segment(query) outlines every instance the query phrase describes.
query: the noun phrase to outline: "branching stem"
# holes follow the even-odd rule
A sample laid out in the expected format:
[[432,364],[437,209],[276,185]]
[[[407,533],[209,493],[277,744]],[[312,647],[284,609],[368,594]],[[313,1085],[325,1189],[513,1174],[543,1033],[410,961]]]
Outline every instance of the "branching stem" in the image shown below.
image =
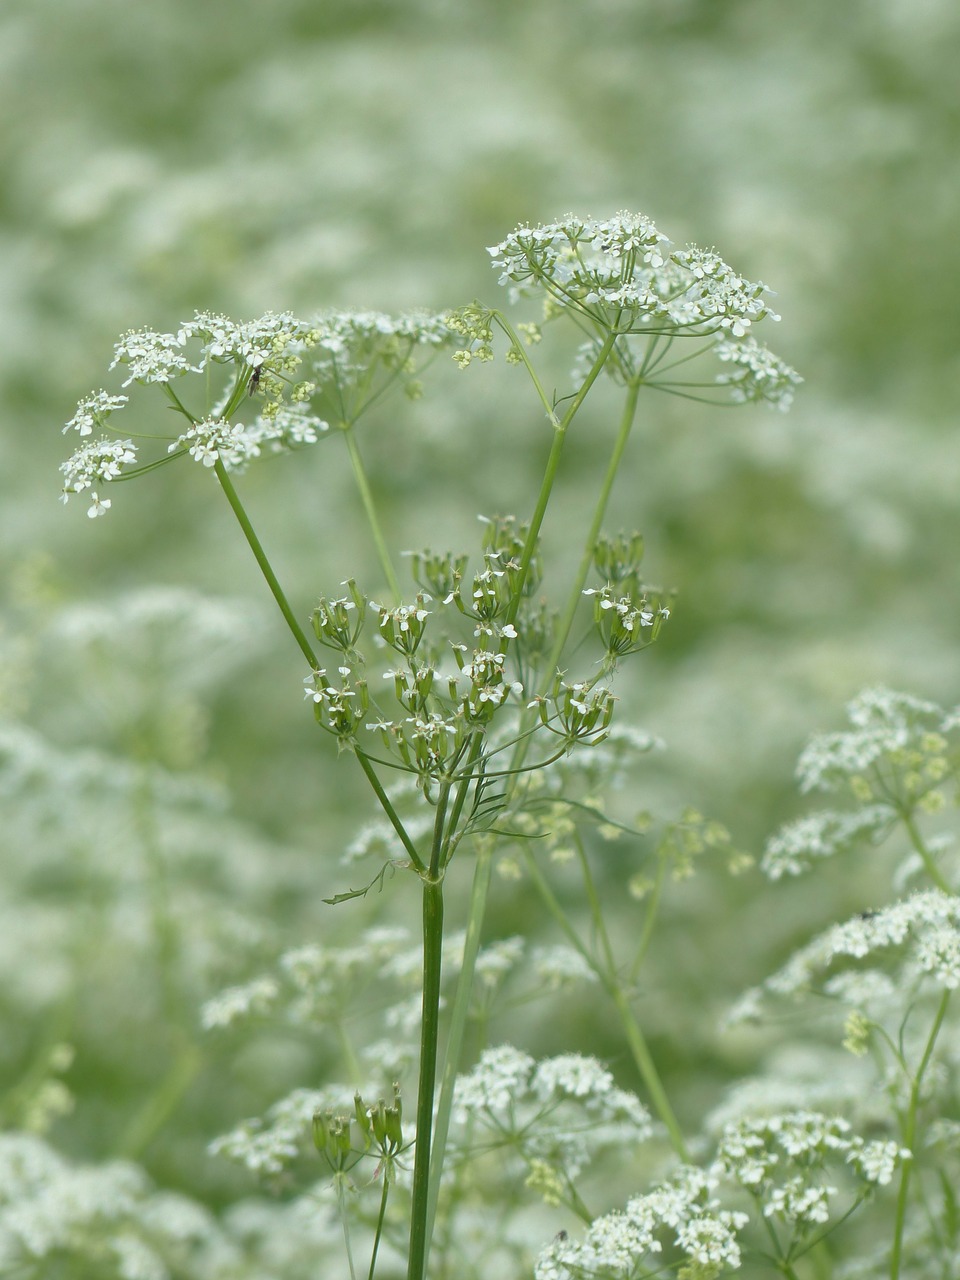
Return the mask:
[[294,615],[266,554],[241,502],[222,460],[218,459],[215,465],[215,470],[221,486],[275,600],[293,636],[312,670],[319,669],[320,663],[305,633]]

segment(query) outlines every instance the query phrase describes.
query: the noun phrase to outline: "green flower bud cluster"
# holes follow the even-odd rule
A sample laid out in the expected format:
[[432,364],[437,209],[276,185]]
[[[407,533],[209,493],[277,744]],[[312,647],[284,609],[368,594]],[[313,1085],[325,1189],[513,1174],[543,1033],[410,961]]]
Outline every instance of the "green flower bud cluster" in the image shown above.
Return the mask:
[[366,1103],[359,1092],[355,1095],[353,1114],[342,1114],[329,1110],[315,1110],[312,1121],[313,1143],[335,1176],[347,1173],[366,1157],[375,1154],[379,1160],[378,1171],[388,1182],[393,1177],[398,1156],[405,1150],[402,1129],[402,1106],[399,1084],[393,1085],[393,1100],[389,1104],[382,1098],[372,1105]]
[[584,682],[572,684],[565,681],[558,675],[549,694],[535,699],[530,705],[536,707],[542,725],[550,732],[562,738],[565,750],[569,751],[578,743],[598,744],[605,739],[613,716],[616,700],[607,688],[590,685]]
[[343,584],[348,588],[349,596],[331,600],[321,599],[310,618],[314,635],[321,644],[342,653],[344,657],[356,661],[355,644],[362,630],[366,601],[352,579]]
[[634,532],[629,535],[620,534],[613,538],[601,534],[598,538],[593,552],[593,563],[602,580],[611,587],[635,594],[643,594],[639,574],[644,554],[644,539],[640,533]]
[[[555,670],[547,683],[544,665],[553,653],[557,617],[542,599],[532,599],[542,577],[540,545],[527,546],[529,528],[510,517],[483,518],[482,568],[470,576],[467,556],[426,551],[407,553],[419,590],[412,602],[390,605],[370,601],[351,579],[342,597],[320,599],[310,619],[316,640],[339,655],[337,670],[342,682],[318,667],[305,682],[318,722],[346,748],[367,753],[365,732],[376,732],[393,765],[413,774],[422,793],[435,799],[441,784],[481,777],[499,744],[478,748],[475,734],[487,739],[497,715],[509,708],[506,738],[543,729],[561,741],[535,769],[579,746],[594,746],[606,740],[617,700],[594,679],[576,681]],[[607,661],[650,646],[670,611],[657,601],[615,594],[613,587],[643,590],[638,573],[644,545],[639,534],[599,539],[594,559],[609,585],[587,594],[597,596],[594,612]],[[375,644],[398,655],[401,661],[383,674],[396,709],[390,709],[362,675],[366,662],[360,639],[371,618],[375,618]],[[459,639],[464,621],[472,623],[472,642]],[[475,762],[461,775],[470,754]]]
[[493,324],[494,312],[477,301],[446,315],[446,326],[455,334],[465,341],[465,345],[454,353],[453,358],[461,369],[466,369],[475,358],[483,363],[493,360]]
[[449,553],[438,554],[426,549],[421,552],[406,552],[405,556],[410,560],[412,578],[425,592],[443,600],[454,592],[466,571],[469,556]]

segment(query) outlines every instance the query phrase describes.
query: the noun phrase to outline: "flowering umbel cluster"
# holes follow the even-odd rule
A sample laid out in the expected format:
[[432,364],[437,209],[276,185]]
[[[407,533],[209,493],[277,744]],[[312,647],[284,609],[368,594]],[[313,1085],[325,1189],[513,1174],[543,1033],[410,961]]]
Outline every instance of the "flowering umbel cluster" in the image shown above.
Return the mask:
[[[581,378],[612,343],[606,370],[623,383],[648,386],[698,399],[711,399],[710,388],[724,392],[727,403],[761,402],[785,411],[801,378],[792,368],[758,342],[752,329],[764,320],[779,320],[766,301],[771,292],[762,282],[748,281],[713,251],[694,246],[676,249],[645,215],[621,212],[606,220],[568,216],[553,224],[521,226],[489,251],[502,283],[510,287],[513,299],[530,296],[542,299],[544,322],[567,313],[590,335],[582,346],[576,372]],[[453,316],[452,325],[466,343],[455,357],[463,368],[474,358],[492,359],[493,313],[475,304]],[[687,370],[690,359],[710,351],[723,367],[707,382]],[[695,340],[697,347],[678,356],[672,349],[676,339]],[[522,341],[539,340],[539,328],[527,325]],[[508,358],[517,361],[522,358],[515,338]]]
[[[124,371],[123,388],[156,386],[189,426],[168,445],[171,458],[186,454],[206,466],[238,471],[263,455],[311,445],[332,428],[347,429],[394,384],[414,399],[422,393],[421,368],[443,347],[459,345],[453,356],[460,366],[492,358],[495,326],[506,327],[498,312],[476,303],[445,315],[331,311],[307,321],[283,311],[241,323],[211,312],[198,312],[173,334],[147,328],[126,332],[117,343],[111,368]],[[596,360],[619,381],[703,400],[719,390],[725,403],[760,401],[785,411],[801,377],[754,338],[754,328],[766,319],[779,319],[766,303],[771,290],[738,274],[714,251],[691,246],[677,250],[643,214],[619,213],[605,220],[568,217],[550,225],[520,227],[489,251],[513,297],[540,295],[544,321],[570,314],[586,334],[576,371],[582,378]],[[141,461],[135,435],[118,432],[109,419],[127,406],[129,397],[100,389],[81,400],[64,431],[76,430],[85,441],[62,466],[62,500],[85,492],[90,518],[105,514],[112,502],[100,492],[109,483],[153,468],[161,459]],[[521,349],[541,340],[541,325],[521,322],[510,329],[509,361],[524,360]],[[690,372],[693,357],[710,352],[722,367],[706,382]],[[203,373],[203,390],[185,395],[181,383]],[[677,357],[672,346],[678,338],[696,340],[696,348]]]
[[[786,1261],[796,1254],[813,1233],[844,1217],[844,1210],[832,1206],[842,1198],[855,1204],[879,1186],[888,1185],[900,1163],[911,1156],[895,1142],[859,1138],[844,1120],[812,1112],[792,1112],[731,1124],[724,1130],[714,1159],[705,1169],[687,1165],[651,1191],[630,1200],[624,1210],[595,1218],[580,1241],[561,1235],[537,1257],[535,1280],[613,1280],[664,1273],[677,1266],[677,1274],[690,1280],[709,1280],[740,1268],[744,1253],[771,1246]],[[754,1213],[742,1210],[745,1193]],[[765,1223],[762,1234],[753,1224]]]
[[[451,342],[451,334],[440,317],[423,314],[394,318],[378,313],[329,312],[307,322],[287,313],[268,313],[250,322],[236,322],[215,313],[198,312],[174,334],[141,329],[124,334],[116,345],[112,368],[125,371],[123,386],[157,387],[188,426],[168,444],[167,455],[142,461],[134,439],[121,436],[109,419],[129,404],[129,396],[98,390],[80,401],[64,432],[76,431],[85,441],[62,466],[64,503],[74,494],[87,493],[89,517],[104,515],[112,503],[99,492],[108,482],[142,473],[167,460],[186,455],[210,469],[220,463],[228,471],[243,471],[254,459],[314,444],[334,426],[347,428],[395,381],[411,396],[419,394],[417,351],[429,352]],[[192,395],[203,401],[192,406]]]

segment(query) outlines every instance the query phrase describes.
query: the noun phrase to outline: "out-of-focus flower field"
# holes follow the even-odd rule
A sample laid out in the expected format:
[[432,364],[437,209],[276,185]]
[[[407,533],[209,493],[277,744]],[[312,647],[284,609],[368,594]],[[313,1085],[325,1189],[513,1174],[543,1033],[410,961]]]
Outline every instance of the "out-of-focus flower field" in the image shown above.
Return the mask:
[[[288,309],[305,316],[325,307],[442,310],[499,293],[487,250],[519,223],[640,209],[677,240],[703,243],[776,292],[775,349],[805,377],[790,414],[648,396],[614,493],[608,527],[645,534],[647,572],[677,596],[670,624],[623,691],[624,718],[666,744],[638,764],[623,810],[678,814],[688,805],[727,827],[737,848],[759,855],[770,832],[803,809],[792,768],[809,734],[840,727],[844,702],[877,683],[957,703],[960,346],[958,201],[960,9],[954,0],[724,0],[323,0],[5,0],[0,12],[0,1015],[0,1121],[45,1141],[26,1150],[53,1201],[32,1200],[36,1233],[53,1232],[81,1193],[77,1166],[114,1170],[99,1189],[108,1205],[156,1196],[156,1222],[215,1251],[246,1250],[243,1275],[301,1276],[327,1242],[299,1202],[208,1153],[208,1143],[297,1085],[320,1087],[338,1050],[332,1031],[232,1038],[202,1030],[203,1002],[270,969],[280,952],[313,943],[347,946],[373,924],[415,924],[418,901],[405,882],[331,910],[321,902],[363,876],[341,858],[372,811],[367,791],[320,737],[301,696],[302,660],[274,613],[227,507],[202,467],[115,488],[109,519],[87,521],[83,503],[58,504],[65,424],[81,395],[122,382],[108,367],[118,335],[137,326],[174,331],[199,308],[242,318]],[[637,1009],[690,1126],[778,1039],[717,1030],[723,1010],[813,929],[871,903],[871,865],[865,859],[789,887],[708,870],[673,890]],[[445,351],[430,368],[422,401],[395,400],[363,423],[363,453],[397,546],[472,547],[478,514],[527,513],[548,445],[542,415],[518,379],[457,369]],[[375,595],[383,586],[342,451],[325,442],[242,477],[244,497],[299,617],[353,576]],[[537,1055],[562,1053],[574,1037],[628,1089],[640,1088],[614,1028],[586,988],[538,1019],[507,1013],[500,1034]],[[544,539],[547,565],[573,556],[564,527],[585,516],[580,479],[612,437],[613,394],[599,388],[574,437]],[[547,946],[558,941],[529,884],[497,877],[486,933]],[[182,1194],[234,1219],[225,1241],[173,1211],[160,1192]],[[613,841],[598,879],[613,895],[629,874],[630,849]],[[640,1189],[621,1168],[596,1211]],[[117,1256],[65,1275],[126,1276]],[[470,871],[461,870],[448,907],[453,926]],[[624,899],[614,924],[626,937],[636,926]],[[560,386],[573,351],[554,354]]]

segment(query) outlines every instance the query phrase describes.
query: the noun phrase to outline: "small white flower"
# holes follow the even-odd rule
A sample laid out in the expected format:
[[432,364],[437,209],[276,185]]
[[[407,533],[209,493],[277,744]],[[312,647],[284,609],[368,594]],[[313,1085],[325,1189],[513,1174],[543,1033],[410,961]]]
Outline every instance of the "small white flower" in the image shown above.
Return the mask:
[[720,361],[734,366],[733,371],[724,371],[716,376],[716,383],[729,387],[734,401],[738,403],[763,402],[783,412],[787,411],[792,403],[794,390],[803,380],[790,366],[749,336],[738,342],[723,340],[716,344],[715,351]]
[[[62,494],[62,501],[66,502],[71,494],[83,492],[95,483],[115,480],[121,473],[123,467],[136,461],[136,451],[132,441],[103,438],[83,445],[59,468],[65,479]],[[104,513],[111,503],[94,498],[94,509],[87,513],[92,517]]]
[[130,330],[122,336],[115,349],[115,356],[110,368],[123,364],[129,368],[129,376],[122,385],[128,386],[135,381],[143,383],[166,383],[187,372],[196,370],[183,353],[181,340],[173,335],[146,330]]
[[201,1011],[201,1024],[204,1030],[228,1027],[248,1015],[265,1013],[280,993],[277,984],[272,978],[260,977],[245,985],[227,988],[204,1004]]
[[112,505],[110,499],[101,499],[96,492],[91,492],[89,496],[92,505],[88,508],[87,514],[89,518],[95,518],[106,514],[106,512]]
[[123,395],[115,396],[100,390],[83,399],[78,403],[75,415],[63,428],[64,435],[71,430],[75,430],[83,437],[89,436],[95,427],[103,427],[110,414],[119,409],[128,402],[128,397]]
[[222,419],[214,417],[192,424],[189,429],[168,446],[168,453],[173,453],[186,447],[191,457],[207,468],[212,468],[221,458],[228,463],[242,448],[244,429],[240,424],[233,425]]
[[848,813],[828,811],[813,813],[785,825],[768,841],[760,868],[774,881],[786,875],[798,876],[810,868],[814,860],[830,857],[850,847],[854,842],[884,832],[895,819],[895,812],[889,805],[876,804]]

